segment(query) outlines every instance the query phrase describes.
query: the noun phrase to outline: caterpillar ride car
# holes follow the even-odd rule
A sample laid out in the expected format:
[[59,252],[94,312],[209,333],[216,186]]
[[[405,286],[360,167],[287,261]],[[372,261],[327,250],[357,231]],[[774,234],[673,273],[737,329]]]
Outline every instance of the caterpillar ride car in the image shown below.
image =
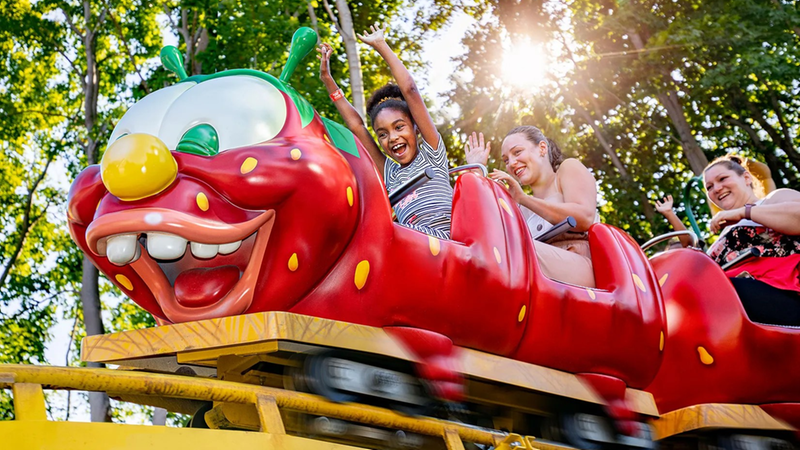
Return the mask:
[[[317,41],[309,28],[296,32],[286,67],[279,78],[252,69],[186,77],[177,49],[162,50],[162,60],[181,80],[147,96],[131,107],[116,125],[100,165],[87,167],[70,189],[68,209],[71,236],[91,260],[126,295],[156,318],[159,327],[85,338],[82,345],[82,360],[120,365],[120,370],[7,366],[0,368],[0,384],[13,388],[18,420],[0,423],[0,434],[12,434],[19,448],[107,448],[101,443],[115,441],[115,448],[255,446],[274,448],[542,448],[654,448],[659,412],[652,395],[644,390],[660,377],[668,361],[677,371],[685,361],[664,360],[673,338],[660,285],[686,275],[669,266],[653,266],[629,235],[607,224],[594,224],[589,235],[597,288],[575,286],[548,279],[540,272],[529,231],[505,188],[469,170],[455,180],[451,240],[436,239],[392,222],[392,207],[368,153],[346,128],[321,116],[288,83],[294,69]],[[189,429],[112,424],[69,424],[44,421],[42,387],[106,391],[116,398],[194,415]],[[696,274],[677,284],[693,291],[684,301],[701,302],[706,289]],[[32,445],[24,436],[44,436]],[[675,358],[696,358],[680,351]],[[794,429],[784,422],[781,434]]]

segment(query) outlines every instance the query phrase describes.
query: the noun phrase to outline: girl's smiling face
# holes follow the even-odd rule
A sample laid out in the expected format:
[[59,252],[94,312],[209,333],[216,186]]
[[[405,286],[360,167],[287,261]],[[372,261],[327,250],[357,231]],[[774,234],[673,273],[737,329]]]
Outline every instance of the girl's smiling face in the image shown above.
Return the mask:
[[513,176],[523,185],[532,185],[541,175],[543,164],[549,167],[549,163],[547,153],[547,145],[544,140],[538,144],[533,144],[523,133],[516,133],[506,137],[502,145],[502,159],[508,172]]
[[737,174],[734,170],[728,168],[722,163],[711,166],[704,173],[704,180],[708,198],[718,207],[723,210],[729,210],[744,206],[750,200],[753,195],[751,186],[752,180],[749,172],[745,172],[741,175]]
[[378,138],[378,142],[386,154],[390,156],[402,166],[404,166],[412,162],[416,156],[417,150],[417,141],[415,124],[411,118],[405,113],[394,108],[386,107],[378,113],[373,123],[373,128]]

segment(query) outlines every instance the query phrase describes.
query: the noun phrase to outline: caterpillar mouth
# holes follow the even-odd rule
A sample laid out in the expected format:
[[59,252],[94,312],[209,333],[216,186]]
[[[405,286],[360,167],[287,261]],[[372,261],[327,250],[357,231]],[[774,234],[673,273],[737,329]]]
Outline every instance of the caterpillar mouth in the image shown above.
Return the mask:
[[102,216],[93,222],[86,232],[87,242],[91,251],[118,266],[130,265],[152,292],[168,319],[174,323],[240,314],[252,304],[253,293],[276,214],[274,210],[268,210],[247,221],[235,224],[222,224],[171,210],[151,208],[115,212]]

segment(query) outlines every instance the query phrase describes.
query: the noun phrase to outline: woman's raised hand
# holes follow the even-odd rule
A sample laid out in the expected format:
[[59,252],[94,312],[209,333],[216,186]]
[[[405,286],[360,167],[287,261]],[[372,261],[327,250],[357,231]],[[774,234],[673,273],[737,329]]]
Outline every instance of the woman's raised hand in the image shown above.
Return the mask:
[[380,25],[376,23],[376,24],[370,26],[370,30],[365,30],[363,34],[356,34],[361,41],[373,47],[374,47],[380,42],[385,41],[385,31],[387,28],[387,24]]
[[321,43],[316,49],[318,53],[317,57],[320,61],[320,79],[325,80],[331,78],[330,69],[330,57],[332,53],[332,47],[327,43]]
[[485,144],[484,143],[484,137],[483,133],[477,134],[474,132],[468,137],[468,141],[465,145],[465,155],[468,164],[481,164],[485,166],[487,163],[490,152],[490,142]]
[[507,173],[498,169],[494,169],[489,175],[490,179],[500,182],[505,185],[513,199],[518,203],[526,195],[518,181]]

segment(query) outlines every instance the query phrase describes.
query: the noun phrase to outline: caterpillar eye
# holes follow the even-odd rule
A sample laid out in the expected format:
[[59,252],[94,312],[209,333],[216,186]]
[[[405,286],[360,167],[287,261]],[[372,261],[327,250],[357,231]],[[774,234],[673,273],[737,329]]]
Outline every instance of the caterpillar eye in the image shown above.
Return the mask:
[[200,124],[189,129],[181,138],[175,149],[180,152],[194,154],[202,156],[213,156],[219,153],[219,137],[215,128],[209,124]]

